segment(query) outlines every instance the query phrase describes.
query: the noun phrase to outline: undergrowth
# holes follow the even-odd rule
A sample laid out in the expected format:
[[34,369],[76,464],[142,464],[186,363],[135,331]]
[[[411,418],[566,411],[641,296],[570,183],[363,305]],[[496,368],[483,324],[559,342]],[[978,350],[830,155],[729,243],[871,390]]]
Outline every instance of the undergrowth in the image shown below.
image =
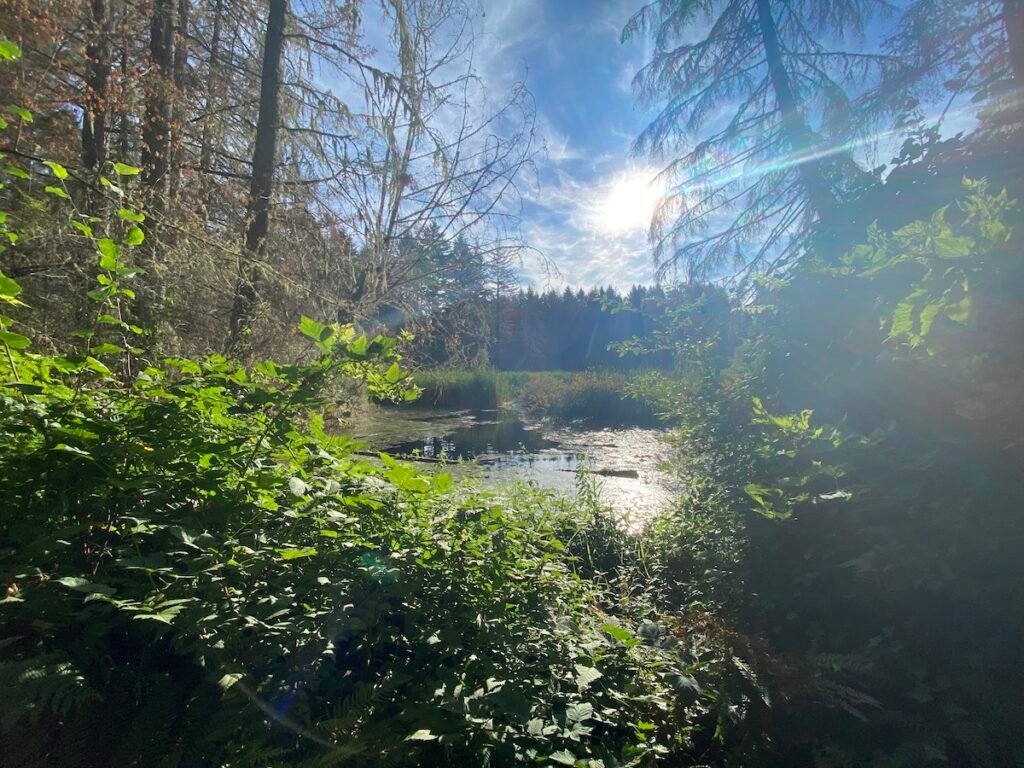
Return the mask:
[[508,766],[534,763],[605,768],[700,761],[729,753],[736,708],[750,690],[720,633],[655,615],[636,554],[585,493],[572,502],[526,487],[498,498],[381,455],[379,464],[358,455],[352,442],[322,429],[334,380],[360,379],[377,397],[399,401],[415,394],[391,339],[358,337],[352,328],[303,318],[298,330],[310,348],[302,362],[239,365],[223,357],[161,358],[149,351],[149,333],[133,321],[134,248],[143,241],[142,214],[122,207],[125,232],[116,238],[94,235],[86,217],[70,216],[96,248],[98,270],[91,322],[77,334],[80,345],[51,353],[35,351],[31,318],[17,282],[0,272],[0,300],[22,319],[0,316],[0,571],[3,581],[0,618],[0,764],[7,766]]

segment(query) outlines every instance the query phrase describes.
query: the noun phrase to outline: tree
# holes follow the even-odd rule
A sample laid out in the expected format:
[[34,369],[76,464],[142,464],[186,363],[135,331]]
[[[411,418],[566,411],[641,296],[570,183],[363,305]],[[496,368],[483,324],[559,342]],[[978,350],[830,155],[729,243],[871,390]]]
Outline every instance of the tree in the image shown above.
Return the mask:
[[[848,90],[874,74],[886,56],[829,49],[823,39],[863,34],[866,22],[885,5],[879,0],[804,0],[795,4],[765,0],[655,0],[636,14],[624,28],[623,39],[648,33],[654,42],[653,56],[633,81],[643,102],[661,105],[660,112],[635,142],[635,151],[672,157],[662,173],[674,190],[657,211],[650,231],[662,273],[681,266],[690,276],[707,277],[730,262],[749,268],[766,267],[794,252],[812,223],[827,217],[861,172],[846,146],[864,124],[855,118]],[[690,43],[695,27],[704,31]]]
[[270,0],[263,52],[259,114],[253,148],[251,184],[247,209],[244,254],[236,287],[230,327],[229,350],[236,351],[244,334],[251,326],[260,275],[260,262],[263,258],[269,229],[270,211],[277,151],[281,82],[281,69],[284,50],[286,17],[288,13],[288,0]]
[[161,189],[166,187],[170,158],[174,56],[174,0],[155,0],[150,21],[150,42],[149,46],[151,71],[146,81],[146,111],[142,134],[142,150],[143,182],[157,191],[153,199],[162,199]]
[[83,96],[83,109],[81,134],[82,140],[83,164],[87,169],[98,169],[106,159],[107,139],[107,122],[109,87],[112,67],[110,37],[112,26],[107,0],[91,0],[89,42],[86,47],[87,71]]
[[461,0],[395,0],[384,4],[383,19],[390,27],[395,49],[382,66],[353,65],[343,72],[360,96],[350,101],[353,137],[343,145],[342,172],[323,183],[324,215],[335,219],[356,244],[358,257],[349,265],[351,293],[340,305],[346,320],[372,316],[380,303],[407,307],[409,295],[462,268],[457,260],[431,263],[431,254],[461,238],[473,241],[474,253],[491,271],[503,270],[522,248],[517,229],[517,177],[534,157],[534,111],[529,93],[518,83],[495,104],[473,69],[472,59],[474,46],[469,9]]
[[895,31],[886,39],[884,46],[891,56],[886,65],[882,82],[869,96],[870,109],[906,113],[916,109],[920,100],[939,95],[946,103],[939,120],[959,98],[969,98],[974,101],[1008,95],[1011,107],[1019,106],[1020,90],[1024,85],[1024,5],[1018,0],[916,0],[907,6]]

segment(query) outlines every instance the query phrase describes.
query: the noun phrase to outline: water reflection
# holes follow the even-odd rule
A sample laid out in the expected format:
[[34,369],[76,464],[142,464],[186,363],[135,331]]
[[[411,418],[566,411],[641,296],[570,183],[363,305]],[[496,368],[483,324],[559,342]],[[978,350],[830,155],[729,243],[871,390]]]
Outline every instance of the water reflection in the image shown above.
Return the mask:
[[430,418],[427,422],[430,433],[414,439],[391,443],[383,447],[388,452],[394,454],[412,454],[432,458],[444,458],[448,460],[472,460],[503,455],[527,454],[554,447],[558,444],[545,438],[540,425],[528,425],[509,412],[487,411],[470,411],[459,414],[469,418],[456,425],[446,424],[436,418]]
[[597,475],[602,501],[617,510],[627,528],[641,527],[645,521],[670,503],[674,497],[670,479],[657,468],[667,453],[659,430],[646,428],[591,429],[576,425],[552,429],[548,424],[525,422],[513,411],[471,411],[451,412],[423,409],[412,409],[401,412],[389,411],[357,428],[357,434],[376,448],[392,455],[449,462],[472,461],[472,466],[455,466],[455,473],[472,475],[484,484],[495,487],[511,481],[524,480],[571,494],[576,487],[576,471],[584,465]]

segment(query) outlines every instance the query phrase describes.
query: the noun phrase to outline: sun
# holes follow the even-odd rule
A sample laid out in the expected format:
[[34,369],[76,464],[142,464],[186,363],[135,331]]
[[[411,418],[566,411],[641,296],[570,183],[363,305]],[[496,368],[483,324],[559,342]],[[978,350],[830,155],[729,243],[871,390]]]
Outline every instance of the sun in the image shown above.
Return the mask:
[[598,229],[608,234],[623,234],[646,230],[650,224],[652,216],[661,196],[655,180],[655,173],[649,170],[637,170],[620,173],[608,184],[601,189],[594,208],[594,222]]

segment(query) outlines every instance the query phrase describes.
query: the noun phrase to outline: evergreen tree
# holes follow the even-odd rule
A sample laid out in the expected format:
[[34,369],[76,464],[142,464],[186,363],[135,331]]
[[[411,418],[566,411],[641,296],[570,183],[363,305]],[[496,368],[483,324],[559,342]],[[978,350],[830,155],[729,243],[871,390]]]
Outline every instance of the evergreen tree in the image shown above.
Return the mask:
[[[652,232],[657,258],[663,271],[682,267],[690,276],[707,277],[731,262],[746,267],[763,266],[792,252],[812,223],[830,215],[849,187],[862,173],[845,147],[862,124],[853,119],[849,90],[876,71],[885,57],[830,49],[825,40],[861,36],[869,19],[886,5],[879,0],[802,0],[793,4],[763,0],[657,0],[644,7],[626,24],[624,39],[646,34],[655,42],[651,60],[636,76],[635,84],[643,102],[660,105],[660,111],[635,143],[635,151],[673,156],[664,171],[674,190],[657,212]],[[705,31],[693,42],[694,28]]]

